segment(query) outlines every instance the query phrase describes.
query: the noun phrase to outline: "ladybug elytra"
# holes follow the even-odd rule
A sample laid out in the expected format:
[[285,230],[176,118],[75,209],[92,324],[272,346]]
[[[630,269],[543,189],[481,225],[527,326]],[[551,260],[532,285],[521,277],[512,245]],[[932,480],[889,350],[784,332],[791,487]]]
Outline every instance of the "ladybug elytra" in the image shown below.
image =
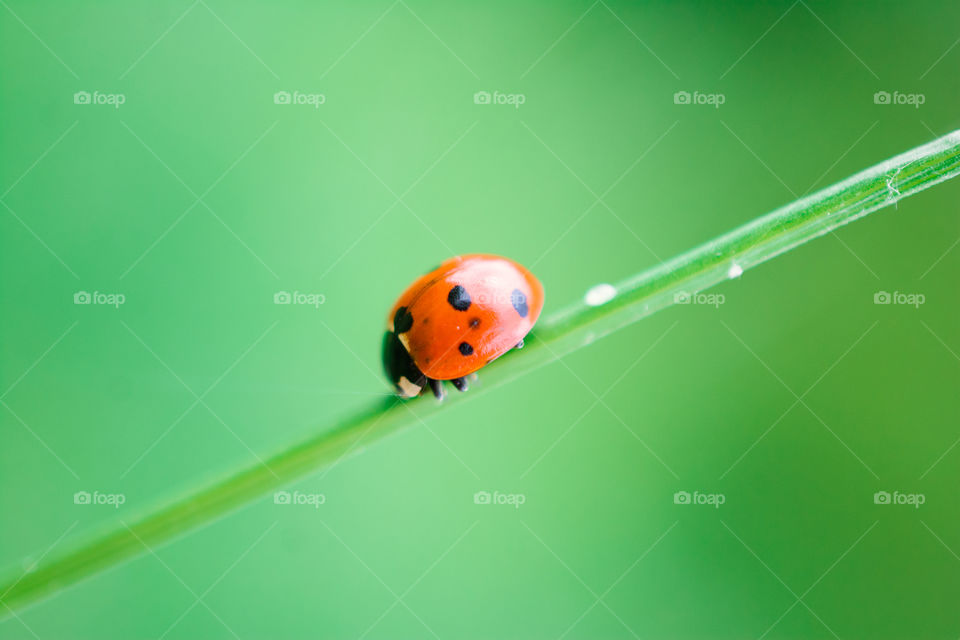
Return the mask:
[[383,363],[386,374],[399,396],[408,398],[420,395],[428,386],[439,400],[444,396],[442,381],[449,381],[460,391],[467,390],[467,377],[513,348],[522,348],[524,338],[536,322],[543,306],[544,294],[542,285],[525,267],[509,259],[489,254],[470,254],[449,259],[411,284],[398,299],[389,313],[383,345]]

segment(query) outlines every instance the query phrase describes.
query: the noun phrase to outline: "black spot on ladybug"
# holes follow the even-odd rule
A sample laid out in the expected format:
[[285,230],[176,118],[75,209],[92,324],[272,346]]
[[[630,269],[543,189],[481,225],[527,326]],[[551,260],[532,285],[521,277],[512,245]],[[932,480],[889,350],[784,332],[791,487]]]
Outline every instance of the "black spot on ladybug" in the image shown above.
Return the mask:
[[470,320],[469,325],[472,328],[477,328],[480,324],[480,319],[476,317],[475,317]]
[[450,305],[455,309],[459,311],[465,311],[471,306],[471,299],[464,287],[457,285],[450,290],[447,298]]
[[464,356],[469,356],[474,353],[474,349],[470,344],[466,342],[462,342],[459,346],[460,353]]
[[520,316],[525,318],[528,314],[529,311],[527,301],[525,295],[520,290],[516,289],[511,293],[511,304]]
[[406,307],[401,307],[397,309],[394,318],[394,332],[397,334],[403,333],[407,331],[412,327],[413,321],[412,314],[408,311]]

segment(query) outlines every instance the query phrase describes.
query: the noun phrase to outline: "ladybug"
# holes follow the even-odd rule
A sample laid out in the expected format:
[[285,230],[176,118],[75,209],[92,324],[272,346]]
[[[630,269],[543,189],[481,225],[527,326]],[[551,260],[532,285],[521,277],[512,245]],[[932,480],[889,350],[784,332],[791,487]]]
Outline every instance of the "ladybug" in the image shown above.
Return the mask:
[[521,348],[525,337],[539,317],[544,301],[542,284],[522,265],[503,257],[486,254],[471,254],[451,258],[410,285],[396,301],[387,318],[387,330],[383,342],[383,363],[386,375],[400,397],[411,398],[420,395],[428,386],[438,399],[444,398],[442,381],[449,380],[458,391],[467,391],[467,377],[513,348]]

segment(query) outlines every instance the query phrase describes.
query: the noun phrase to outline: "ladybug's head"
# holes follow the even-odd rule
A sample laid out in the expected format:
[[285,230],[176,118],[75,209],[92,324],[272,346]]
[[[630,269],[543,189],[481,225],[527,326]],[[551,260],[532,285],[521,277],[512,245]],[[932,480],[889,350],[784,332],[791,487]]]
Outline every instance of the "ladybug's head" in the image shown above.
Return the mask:
[[388,379],[395,389],[398,396],[405,398],[410,398],[418,396],[427,382],[426,376],[422,373],[413,361],[406,349],[395,333],[388,331],[384,336],[382,357],[384,370]]

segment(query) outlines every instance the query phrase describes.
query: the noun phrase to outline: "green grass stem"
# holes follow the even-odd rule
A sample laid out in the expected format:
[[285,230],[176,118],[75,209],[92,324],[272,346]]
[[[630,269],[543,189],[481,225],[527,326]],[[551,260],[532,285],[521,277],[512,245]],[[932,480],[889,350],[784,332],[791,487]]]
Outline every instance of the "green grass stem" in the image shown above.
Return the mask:
[[483,370],[484,385],[441,405],[429,400],[401,402],[391,399],[378,402],[334,424],[320,428],[313,438],[286,448],[261,464],[250,466],[129,522],[119,521],[113,530],[60,554],[46,554],[26,572],[15,573],[0,585],[0,619],[134,556],[154,549],[309,473],[329,467],[398,431],[450,406],[477,396],[672,304],[740,274],[795,247],[960,174],[960,130],[892,158],[818,192],[787,205],[655,267],[615,284],[599,287],[591,294],[541,321],[526,341],[527,347],[499,360]]

